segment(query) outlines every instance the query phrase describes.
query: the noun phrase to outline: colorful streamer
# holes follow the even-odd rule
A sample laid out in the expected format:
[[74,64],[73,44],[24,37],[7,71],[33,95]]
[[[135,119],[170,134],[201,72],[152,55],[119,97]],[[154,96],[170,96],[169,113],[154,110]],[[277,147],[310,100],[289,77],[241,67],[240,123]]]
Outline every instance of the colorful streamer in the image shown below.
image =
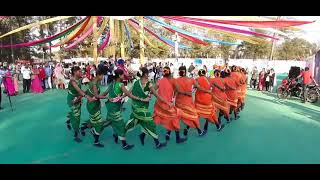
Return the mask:
[[171,25],[165,23],[161,21],[155,19],[149,16],[146,16],[146,18],[151,20],[161,25],[162,26],[170,28],[176,31],[189,36],[198,38],[199,39],[206,40],[204,41],[212,42],[220,44],[229,45],[239,45],[239,43],[235,43],[222,41],[217,40],[204,37],[200,36],[196,34],[191,33],[182,29],[180,29]]
[[[209,45],[209,43],[193,37],[191,36],[186,35],[181,33],[177,33],[180,34],[178,35],[186,39],[195,43],[205,45],[205,46]],[[174,33],[176,32],[172,29],[165,27],[164,28],[173,33]]]
[[110,32],[107,32],[107,37],[100,47],[99,46],[98,51],[102,52],[109,43],[111,38],[110,37],[111,33],[110,35]]
[[[93,33],[93,25],[88,28],[88,29],[84,34],[71,44],[66,47],[65,49],[69,50],[69,49],[73,48],[78,44],[81,42],[91,34]],[[105,28],[107,24],[106,21],[107,20],[104,20],[101,25],[98,31],[97,32],[96,37],[99,37]],[[98,17],[97,19],[97,23],[99,23],[103,20],[102,17]]]
[[90,16],[88,17],[87,17],[85,22],[83,22],[81,26],[79,26],[76,30],[71,33],[66,37],[59,42],[52,46],[50,47],[58,47],[71,41],[80,35],[85,29],[88,25],[88,24],[92,18]]
[[[301,21],[287,20],[267,21],[249,21],[229,20],[225,20],[209,19],[197,18],[183,17],[183,16],[180,18],[193,21],[198,21],[214,23],[225,24],[241,26],[259,28],[281,28],[293,26],[297,26],[305,24],[307,24],[315,22],[316,21]],[[178,18],[180,17],[174,16],[174,18]]]
[[218,29],[228,31],[239,33],[252,35],[257,36],[266,37],[264,38],[269,38],[277,40],[280,40],[277,38],[275,38],[271,36],[260,33],[255,32],[251,31],[244,30],[232,28],[221,26],[210,24],[194,21],[187,20],[187,19],[178,18],[166,17],[168,16],[164,17],[164,18],[176,21],[185,22],[185,23],[197,25],[203,27]]
[[84,34],[71,44],[64,48],[67,50],[68,50],[74,47],[79,43],[81,42],[91,34],[93,33],[93,26],[91,26],[88,31],[84,33]]
[[[144,31],[145,30],[149,33],[155,37],[159,40],[168,45],[172,47],[174,47],[174,43],[171,41],[158,35],[146,27],[144,27]],[[190,48],[184,45],[180,44],[179,44],[179,48],[187,49]],[[134,22],[136,24],[137,24],[139,23],[134,20],[135,19],[130,19],[129,21]]]
[[[144,35],[143,36],[145,41],[143,42],[146,44],[147,44],[153,48],[159,48],[157,47],[151,43],[149,39]],[[129,20],[129,24],[132,26],[135,31],[136,31],[137,35],[139,35],[139,29],[138,25],[135,24]]]
[[56,17],[48,19],[34,23],[18,28],[5,34],[0,36],[0,38],[2,38],[15,33],[19,32],[23,30],[30,29],[33,27],[49,23],[65,19],[67,19],[75,16],[59,16],[57,17]]
[[130,46],[130,51],[134,48],[133,41],[132,43],[131,35],[126,22],[125,21],[124,25],[127,36]]
[[82,20],[72,26],[61,32],[57,34],[50,37],[49,37],[39,40],[31,42],[27,42],[18,44],[10,45],[1,45],[0,48],[15,48],[22,47],[33,46],[43,44],[54,40],[62,37],[70,33],[86,19],[82,19]]

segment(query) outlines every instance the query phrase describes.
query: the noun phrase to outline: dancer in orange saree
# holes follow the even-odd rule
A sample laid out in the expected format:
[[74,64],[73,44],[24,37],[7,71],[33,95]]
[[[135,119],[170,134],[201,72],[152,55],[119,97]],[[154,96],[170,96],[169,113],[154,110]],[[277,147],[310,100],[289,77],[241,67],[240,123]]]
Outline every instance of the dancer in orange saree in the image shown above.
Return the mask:
[[247,90],[247,79],[246,70],[243,68],[240,69],[240,74],[242,79],[244,83],[240,86],[240,90],[238,94],[239,94],[239,99],[240,109],[238,110],[243,110],[244,108],[245,102],[245,98]]
[[179,73],[180,77],[176,79],[175,85],[177,94],[175,103],[176,107],[180,109],[181,111],[181,117],[183,121],[187,126],[184,130],[184,135],[187,136],[189,128],[196,128],[198,132],[199,136],[203,136],[206,133],[200,129],[200,118],[197,112],[195,105],[193,101],[192,92],[194,87],[198,88],[199,87],[195,79],[186,77],[186,67],[182,65],[179,69]]
[[218,131],[220,131],[224,126],[219,122],[216,113],[217,115],[218,110],[214,105],[212,99],[212,94],[210,82],[206,76],[206,70],[202,69],[198,71],[199,78],[197,78],[197,82],[199,86],[197,89],[195,96],[195,105],[197,112],[199,116],[205,118],[206,120],[204,127],[204,132],[206,133],[208,129],[208,125],[209,121],[214,124],[215,124]]
[[230,121],[230,114],[229,116],[230,109],[230,105],[227,100],[227,96],[225,92],[226,88],[225,82],[223,78],[221,78],[221,71],[217,69],[217,70],[214,71],[214,74],[215,78],[210,79],[210,83],[212,87],[212,101],[214,105],[219,112],[218,120],[221,124],[221,116],[224,116],[228,124]]
[[174,79],[171,78],[171,75],[170,68],[166,66],[163,71],[163,78],[158,81],[156,87],[154,87],[157,91],[158,89],[157,95],[162,98],[157,98],[157,100],[154,106],[154,113],[153,118],[156,124],[161,124],[167,130],[166,137],[167,142],[170,138],[171,131],[175,131],[176,135],[176,143],[181,143],[187,140],[185,139],[187,138],[182,138],[181,139],[179,129],[180,131],[180,110],[176,108],[173,104],[174,100]]
[[238,118],[238,96],[237,87],[238,87],[236,79],[231,77],[231,73],[229,69],[224,73],[224,79],[226,87],[226,90],[227,100],[230,105],[230,114],[232,114],[232,110],[234,113],[234,117],[236,121]]

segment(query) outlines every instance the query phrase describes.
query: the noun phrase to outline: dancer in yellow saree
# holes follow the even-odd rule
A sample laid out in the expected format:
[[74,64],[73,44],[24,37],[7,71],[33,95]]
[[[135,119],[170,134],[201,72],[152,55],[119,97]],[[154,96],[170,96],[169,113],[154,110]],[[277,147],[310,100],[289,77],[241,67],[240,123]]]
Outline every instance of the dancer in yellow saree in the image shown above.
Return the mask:
[[[161,143],[160,144],[158,135],[156,131],[156,125],[154,121],[153,120],[151,112],[148,110],[149,106],[149,102],[145,102],[139,101],[133,99],[132,102],[132,112],[130,118],[130,119],[127,123],[126,127],[127,131],[133,130],[135,126],[139,124],[141,126],[142,132],[139,136],[140,138],[141,144],[144,145],[144,142],[146,134],[147,134],[153,138],[155,143],[156,148],[159,149],[165,146],[167,144],[165,143]],[[142,99],[149,98],[152,92],[156,97],[160,98],[157,93],[154,89],[151,81],[148,80],[149,72],[147,68],[143,67],[139,71],[138,76],[140,76],[140,79],[135,81],[132,88],[132,95],[133,95]]]

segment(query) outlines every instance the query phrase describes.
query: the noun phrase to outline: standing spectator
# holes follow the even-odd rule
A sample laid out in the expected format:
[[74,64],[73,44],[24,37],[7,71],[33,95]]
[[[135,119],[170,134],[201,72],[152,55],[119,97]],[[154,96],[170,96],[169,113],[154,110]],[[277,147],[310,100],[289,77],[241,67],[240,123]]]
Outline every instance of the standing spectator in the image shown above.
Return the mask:
[[63,69],[63,75],[65,79],[64,80],[64,85],[65,89],[68,89],[68,87],[71,75],[71,69],[68,64],[66,64]]
[[263,68],[261,72],[259,74],[259,81],[258,90],[261,91],[264,89],[265,85],[265,68]]
[[250,88],[252,88],[252,85],[255,90],[256,88],[257,81],[258,77],[258,74],[257,67],[255,66],[252,71],[251,73]]
[[48,64],[49,63],[46,63],[45,68],[45,76],[46,74],[45,83],[45,88],[48,89],[52,89],[52,77],[51,79],[52,75],[52,70]]
[[275,73],[273,68],[271,68],[269,76],[270,80],[269,83],[269,87],[271,94],[273,91],[273,89],[275,81]]
[[23,78],[23,93],[29,93],[31,84],[31,71],[28,65],[24,66],[22,66],[21,71]]
[[269,77],[270,73],[270,71],[269,69],[265,75],[265,83],[266,91],[269,91],[270,79],[270,75]]
[[33,64],[32,74],[31,91],[34,93],[42,93],[43,91],[43,89],[41,85],[41,81],[39,77],[40,73],[39,69],[34,65]]
[[192,62],[191,65],[188,67],[188,71],[190,75],[190,77],[193,77],[193,72],[195,68]]
[[102,71],[103,76],[103,80],[102,78],[101,83],[102,86],[106,86],[108,81],[108,64],[105,60],[100,67],[100,63],[98,67],[98,68],[101,73]]
[[45,68],[44,70],[43,65],[40,65],[39,70],[39,80],[40,78],[41,85],[43,89],[44,91],[46,86],[45,85],[46,75]]

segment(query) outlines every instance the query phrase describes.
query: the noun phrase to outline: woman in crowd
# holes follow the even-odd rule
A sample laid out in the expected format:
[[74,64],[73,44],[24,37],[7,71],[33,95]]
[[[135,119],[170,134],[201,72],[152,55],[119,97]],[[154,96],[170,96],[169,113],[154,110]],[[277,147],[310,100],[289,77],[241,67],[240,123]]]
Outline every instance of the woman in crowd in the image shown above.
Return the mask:
[[275,81],[275,73],[273,68],[271,68],[269,76],[270,79],[269,84],[269,89],[272,94],[273,90],[273,89]]
[[35,66],[37,65],[33,65],[32,73],[32,77],[31,80],[32,78],[31,85],[31,91],[34,93],[43,93],[44,90],[43,90],[39,76],[39,71],[37,67]]
[[264,67],[260,73],[259,72],[259,77],[258,90],[261,91],[264,89],[265,85],[265,69]]
[[[4,70],[5,72],[3,80],[4,87],[6,91],[7,94],[11,96],[14,96],[15,94],[15,90],[13,80],[12,74],[11,73],[9,69],[8,71],[8,69],[5,65]],[[1,87],[1,83],[0,85]],[[1,91],[0,93],[2,93]]]
[[63,73],[62,74],[63,69],[61,64],[59,63],[58,63],[55,68],[54,71],[54,83],[57,89],[62,88],[60,89],[64,89],[64,87],[65,79]]
[[[160,143],[159,141],[159,137],[156,130],[156,125],[152,118],[152,115],[148,108],[149,108],[149,101],[147,102],[140,101],[132,99],[132,112],[129,120],[126,126],[127,131],[132,130],[135,126],[139,124],[141,126],[142,132],[139,136],[140,138],[141,144],[144,145],[144,142],[146,134],[147,134],[152,137],[155,143],[156,148],[159,149],[165,146],[167,144],[165,143]],[[138,75],[140,79],[135,81],[132,88],[132,95],[137,97],[141,99],[145,99],[150,97],[151,93],[155,95],[155,96],[160,99],[164,99],[163,98],[159,96],[153,87],[152,83],[153,77],[151,81],[149,78],[149,71],[146,67],[142,67],[139,72]]]

